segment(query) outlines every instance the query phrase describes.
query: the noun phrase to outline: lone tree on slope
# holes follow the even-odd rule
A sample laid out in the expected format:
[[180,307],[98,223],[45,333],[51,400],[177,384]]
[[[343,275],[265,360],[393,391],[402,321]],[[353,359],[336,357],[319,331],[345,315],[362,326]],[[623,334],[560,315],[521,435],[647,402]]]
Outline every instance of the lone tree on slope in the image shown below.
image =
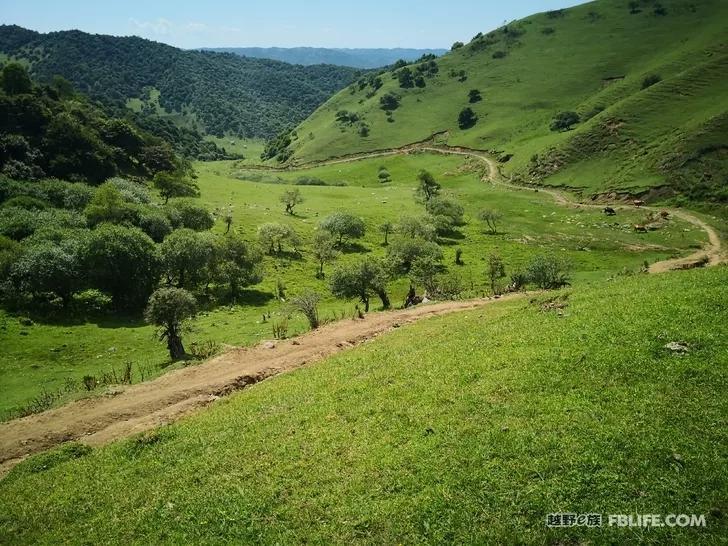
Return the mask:
[[181,337],[185,322],[196,313],[196,300],[190,292],[180,288],[166,287],[159,289],[152,294],[144,314],[146,321],[159,327],[157,334],[160,340],[166,340],[171,360],[181,360],[186,354]]
[[302,203],[304,199],[300,192],[300,190],[296,188],[297,189],[288,189],[281,195],[280,200],[285,206],[285,212],[291,215],[295,214],[294,213],[294,209],[297,205]]

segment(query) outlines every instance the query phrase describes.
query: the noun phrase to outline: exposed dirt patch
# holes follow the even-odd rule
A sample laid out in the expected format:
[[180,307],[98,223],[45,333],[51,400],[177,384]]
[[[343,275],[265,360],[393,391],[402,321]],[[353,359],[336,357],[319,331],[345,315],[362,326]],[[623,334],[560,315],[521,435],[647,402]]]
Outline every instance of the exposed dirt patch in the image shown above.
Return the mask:
[[[103,444],[171,422],[211,403],[219,398],[283,372],[289,371],[360,344],[390,330],[421,319],[485,306],[498,300],[478,299],[428,304],[402,310],[368,314],[361,320],[341,320],[292,340],[278,341],[272,348],[264,342],[254,347],[233,349],[200,365],[170,372],[154,380],[131,386],[112,397],[107,396],[80,400],[62,407],[0,424],[0,477],[28,455],[43,451],[65,442],[76,441],[93,446]],[[518,298],[523,294],[511,294],[499,300]]]

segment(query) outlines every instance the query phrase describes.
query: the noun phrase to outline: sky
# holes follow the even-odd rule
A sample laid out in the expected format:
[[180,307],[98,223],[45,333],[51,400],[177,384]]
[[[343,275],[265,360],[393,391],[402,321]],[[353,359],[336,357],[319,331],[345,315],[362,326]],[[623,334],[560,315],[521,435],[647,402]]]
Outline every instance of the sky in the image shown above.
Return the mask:
[[577,5],[584,0],[431,0],[409,1],[387,0],[361,0],[356,2],[325,0],[206,0],[193,2],[168,0],[0,0],[0,23],[18,25],[42,32],[75,29],[87,32],[123,36],[135,35],[183,48],[251,46],[359,48],[373,47],[448,48],[456,41],[468,41],[474,34],[491,30],[508,21],[542,11]]

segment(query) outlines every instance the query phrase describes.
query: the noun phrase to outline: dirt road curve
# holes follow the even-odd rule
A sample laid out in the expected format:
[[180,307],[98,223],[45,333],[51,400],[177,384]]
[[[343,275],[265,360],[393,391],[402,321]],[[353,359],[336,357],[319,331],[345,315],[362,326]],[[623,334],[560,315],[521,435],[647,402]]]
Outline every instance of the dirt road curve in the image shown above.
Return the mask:
[[0,424],[0,477],[25,457],[67,441],[77,440],[90,445],[99,445],[170,422],[210,403],[219,397],[243,388],[273,375],[292,370],[373,338],[386,331],[421,319],[485,306],[496,301],[523,297],[523,293],[505,296],[499,300],[485,299],[427,304],[408,309],[369,314],[362,320],[344,319],[290,340],[264,343],[254,347],[232,350],[203,364],[170,372],[154,380],[131,386],[117,394],[85,399],[42,413]]

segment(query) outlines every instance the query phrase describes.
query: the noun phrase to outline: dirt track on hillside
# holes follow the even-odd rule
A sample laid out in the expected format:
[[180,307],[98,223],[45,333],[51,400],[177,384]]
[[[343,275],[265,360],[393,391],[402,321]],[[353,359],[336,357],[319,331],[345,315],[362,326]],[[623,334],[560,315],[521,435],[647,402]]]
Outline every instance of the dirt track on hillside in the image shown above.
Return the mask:
[[[431,144],[424,141],[398,148],[356,154],[311,163],[308,167],[340,164],[374,158],[422,152],[437,153],[447,155],[457,155],[474,158],[484,163],[488,169],[488,173],[483,176],[484,181],[519,191],[533,191],[537,188],[540,193],[550,195],[558,204],[580,208],[602,209],[607,205],[617,210],[635,209],[635,205],[626,205],[622,203],[584,203],[575,201],[562,192],[554,189],[529,187],[513,184],[503,179],[496,163],[487,153],[467,148]],[[641,210],[651,211],[666,210],[672,215],[680,218],[705,232],[708,237],[708,243],[701,249],[694,252],[687,256],[655,262],[649,266],[649,273],[660,273],[678,269],[686,269],[702,265],[716,265],[726,261],[726,256],[723,250],[721,238],[713,227],[690,212],[682,209],[664,208],[658,209],[642,205]],[[293,168],[286,167],[278,169],[265,167],[271,171],[286,171],[306,168],[308,165],[297,165]]]
[[55,409],[0,424],[0,477],[28,455],[40,452],[67,441],[80,441],[89,445],[99,445],[171,422],[226,395],[274,375],[292,370],[367,341],[389,330],[425,318],[482,307],[497,301],[519,298],[525,294],[512,294],[499,299],[481,299],[428,304],[406,309],[367,314],[363,319],[343,319],[291,340],[264,342],[254,347],[234,349],[202,364],[173,371],[153,380],[128,387],[118,393],[80,400]]

